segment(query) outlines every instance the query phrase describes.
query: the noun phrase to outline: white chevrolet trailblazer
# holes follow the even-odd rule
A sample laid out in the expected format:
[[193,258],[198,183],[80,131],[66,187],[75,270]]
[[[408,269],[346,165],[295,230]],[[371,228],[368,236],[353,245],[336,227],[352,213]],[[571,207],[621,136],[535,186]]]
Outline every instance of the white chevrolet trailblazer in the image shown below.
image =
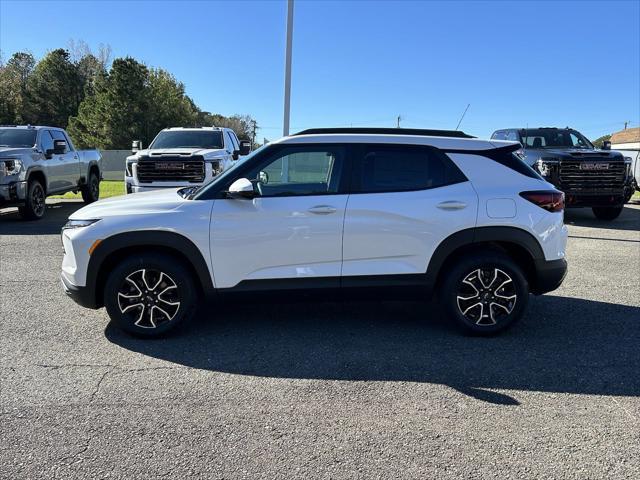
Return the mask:
[[173,188],[183,186],[200,186],[207,183],[224,171],[233,166],[240,157],[250,153],[252,144],[248,141],[239,141],[233,129],[214,127],[172,127],[160,131],[146,150],[139,150],[140,141],[133,142],[132,155],[126,158],[125,179],[127,193],[141,192],[163,188]]
[[523,316],[530,293],[541,294],[556,289],[565,277],[567,230],[563,222],[564,196],[514,154],[520,143],[479,140],[457,131],[355,128],[309,130],[268,144],[202,188],[173,189],[102,200],[76,211],[63,228],[64,257],[61,276],[65,291],[79,304],[91,308],[105,307],[111,319],[124,330],[143,336],[160,335],[191,318],[199,301],[212,296],[221,299],[232,292],[288,291],[290,296],[318,289],[373,293],[410,292],[428,300],[434,292],[449,316],[467,332],[491,335]]

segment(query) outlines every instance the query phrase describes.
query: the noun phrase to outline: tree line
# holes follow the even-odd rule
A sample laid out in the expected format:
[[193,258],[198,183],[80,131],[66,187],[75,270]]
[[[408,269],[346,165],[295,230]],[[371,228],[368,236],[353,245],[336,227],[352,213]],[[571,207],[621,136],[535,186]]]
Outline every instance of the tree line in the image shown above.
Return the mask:
[[54,49],[38,61],[29,52],[15,52],[6,63],[0,60],[0,125],[15,124],[49,125],[66,128],[78,148],[130,149],[132,140],[141,140],[146,147],[161,129],[172,126],[216,126],[233,128],[239,138],[251,140],[255,123],[249,115],[236,115],[229,117],[202,111],[185,92],[185,86],[170,73],[160,68],[150,68],[131,57],[117,58],[110,62],[110,47],[101,47],[95,55],[84,43],[69,49]]

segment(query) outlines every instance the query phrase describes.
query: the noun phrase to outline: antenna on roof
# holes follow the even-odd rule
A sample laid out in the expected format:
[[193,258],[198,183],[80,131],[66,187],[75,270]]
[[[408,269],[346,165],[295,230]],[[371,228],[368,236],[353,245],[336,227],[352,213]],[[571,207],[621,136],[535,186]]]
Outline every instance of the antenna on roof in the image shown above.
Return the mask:
[[458,130],[460,125],[468,110],[470,106],[470,102],[466,107],[455,129],[456,130]]
[[397,118],[397,127],[395,128],[400,128],[400,122],[402,119],[401,115],[398,115]]

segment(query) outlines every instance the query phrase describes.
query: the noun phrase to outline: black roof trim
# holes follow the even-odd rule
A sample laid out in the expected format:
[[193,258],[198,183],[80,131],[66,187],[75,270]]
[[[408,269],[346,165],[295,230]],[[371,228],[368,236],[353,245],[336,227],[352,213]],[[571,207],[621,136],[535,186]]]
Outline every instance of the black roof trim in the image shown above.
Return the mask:
[[343,128],[314,128],[301,131],[292,136],[319,134],[375,134],[398,135],[433,136],[441,137],[464,138],[476,138],[461,131],[453,130],[438,130],[422,129],[400,128],[357,127],[347,127]]

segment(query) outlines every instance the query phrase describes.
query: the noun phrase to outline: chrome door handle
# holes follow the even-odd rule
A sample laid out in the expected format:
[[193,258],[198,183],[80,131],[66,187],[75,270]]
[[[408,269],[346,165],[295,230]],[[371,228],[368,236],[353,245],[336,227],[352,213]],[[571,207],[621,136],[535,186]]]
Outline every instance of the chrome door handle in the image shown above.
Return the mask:
[[315,214],[323,215],[335,213],[337,210],[336,208],[328,205],[317,205],[319,206],[315,206],[308,209],[309,212]]
[[459,210],[464,209],[467,205],[466,203],[459,201],[445,201],[438,204],[437,203],[437,208],[444,210]]

